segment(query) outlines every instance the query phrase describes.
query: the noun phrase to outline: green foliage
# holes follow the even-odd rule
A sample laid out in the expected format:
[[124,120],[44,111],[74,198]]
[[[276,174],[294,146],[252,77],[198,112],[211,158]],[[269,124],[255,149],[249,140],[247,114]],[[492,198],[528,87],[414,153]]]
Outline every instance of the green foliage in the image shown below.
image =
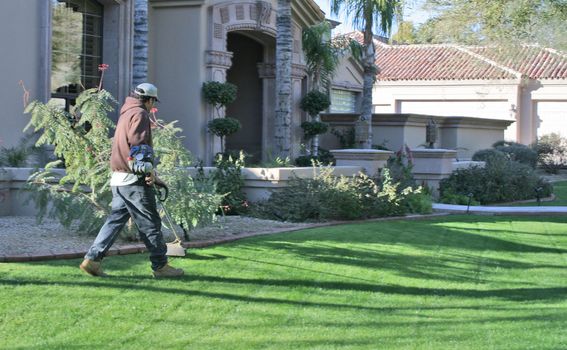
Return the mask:
[[216,118],[212,120],[208,123],[208,128],[209,132],[215,135],[220,137],[224,137],[235,133],[241,128],[241,124],[238,119],[226,117],[224,118]]
[[[115,124],[106,116],[117,102],[106,90],[89,89],[78,96],[74,112],[81,117],[76,118],[58,107],[34,101],[25,110],[32,115],[27,128],[32,128],[41,135],[35,145],[52,145],[56,156],[65,159],[66,168],[64,177],[60,177],[52,169],[62,161],[50,162],[45,168],[32,175],[28,182],[28,187],[37,206],[39,221],[48,213],[48,204],[52,203],[52,208],[49,212],[50,216],[57,218],[67,228],[76,220],[79,224],[77,231],[87,233],[95,233],[99,229],[110,210],[110,204],[112,195],[109,186],[110,173],[109,162],[111,150],[111,139],[109,135]],[[170,187],[170,198],[167,204],[169,211],[175,221],[187,228],[212,220],[214,212],[220,203],[220,197],[214,194],[214,188],[202,186],[201,192],[197,191],[198,186],[188,175],[185,169],[190,163],[190,156],[177,135],[181,130],[172,123],[154,131],[154,147],[161,161],[157,168],[161,178],[167,182]],[[88,132],[84,129],[88,122],[92,127]]]
[[295,165],[299,167],[307,167],[312,166],[315,162],[315,164],[328,165],[336,165],[336,160],[332,154],[332,153],[325,149],[319,148],[318,156],[308,155],[300,156],[295,159]]
[[509,160],[508,156],[504,153],[503,152],[496,149],[483,149],[485,150],[480,150],[474,153],[472,157],[473,162],[474,161],[495,162],[505,162]]
[[44,147],[36,147],[33,140],[34,136],[33,134],[28,134],[21,138],[17,146],[11,147],[0,147],[0,166],[11,167],[42,166],[45,151]]
[[416,29],[411,21],[403,21],[398,24],[398,28],[397,32],[392,35],[391,41],[397,44],[414,44],[416,41]]
[[517,143],[511,142],[505,142],[501,144],[499,142],[494,145],[495,149],[502,152],[507,155],[510,160],[518,162],[529,166],[535,169],[537,165],[538,156],[536,151],[525,145]]
[[306,138],[311,138],[317,135],[326,133],[328,129],[328,124],[318,121],[306,121],[301,124],[301,128],[304,130],[304,134]]
[[351,127],[346,129],[342,130],[332,128],[330,132],[333,135],[337,137],[342,149],[346,149],[353,148],[355,145],[356,140],[355,139],[355,127]]
[[300,103],[300,108],[309,114],[310,116],[315,117],[321,112],[325,110],[329,107],[331,103],[328,94],[317,90],[312,90],[306,94],[302,99]]
[[223,83],[215,81],[204,82],[202,87],[203,95],[206,102],[212,105],[216,108],[223,107],[231,103],[236,99],[237,93],[237,89],[236,85],[227,82]]
[[439,189],[441,201],[447,201],[452,202],[456,200],[462,201],[462,197],[472,193],[474,200],[482,204],[506,202],[536,198],[536,189],[541,188],[541,196],[546,197],[552,193],[552,186],[547,182],[537,176],[532,168],[528,166],[514,161],[494,162],[488,161],[484,167],[473,167],[465,169],[460,169],[452,173],[448,178],[441,180]]
[[561,136],[560,134],[553,133],[551,134],[542,136],[538,140],[532,147],[536,152],[538,156],[538,163],[546,172],[554,174],[558,173],[559,169],[567,167],[567,138]]
[[216,185],[216,192],[222,196],[222,209],[225,214],[237,214],[245,212],[248,206],[245,195],[242,190],[244,183],[244,179],[242,175],[242,169],[245,165],[245,156],[242,151],[237,158],[230,155],[226,157],[222,154],[217,154],[215,161],[216,170],[211,173],[209,177]]
[[427,0],[425,7],[436,16],[420,27],[418,36],[423,42],[446,43],[450,42],[466,44],[500,44],[509,46],[514,44],[523,43],[531,44],[536,43],[560,49],[567,49],[567,41],[564,34],[567,29],[567,6],[564,1],[548,0],[537,1],[527,0],[502,0],[498,1],[486,0]]
[[301,222],[308,221],[335,220],[351,220],[365,218],[406,214],[411,210],[419,209],[424,210],[426,205],[422,199],[416,199],[410,203],[409,198],[420,193],[422,188],[402,188],[392,180],[389,171],[385,169],[380,180],[377,182],[362,173],[353,177],[333,176],[331,167],[320,167],[313,179],[292,178],[287,187],[273,193],[269,200],[254,205],[252,209],[252,215],[270,219]]

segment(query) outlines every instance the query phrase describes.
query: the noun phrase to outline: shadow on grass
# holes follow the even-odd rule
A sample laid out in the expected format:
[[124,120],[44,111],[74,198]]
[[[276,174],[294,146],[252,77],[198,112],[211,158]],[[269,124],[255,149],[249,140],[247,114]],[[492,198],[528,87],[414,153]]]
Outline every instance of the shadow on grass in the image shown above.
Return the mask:
[[[463,282],[486,282],[476,273],[478,269],[494,268],[523,270],[530,269],[564,269],[563,260],[550,257],[545,259],[552,263],[532,263],[530,254],[558,255],[567,253],[567,249],[550,246],[528,244],[520,240],[512,241],[515,237],[513,231],[505,237],[498,237],[498,231],[492,236],[489,228],[481,233],[477,228],[465,228],[459,227],[463,222],[467,224],[506,223],[512,220],[519,223],[534,221],[530,218],[480,217],[461,216],[422,221],[400,221],[384,223],[377,222],[365,224],[313,229],[291,234],[266,237],[239,243],[251,247],[262,247],[268,250],[280,251],[287,254],[291,253],[304,259],[316,262],[372,269],[386,269],[405,277]],[[566,224],[567,217],[550,217],[547,222]]]
[[[175,281],[183,282],[198,281],[203,282],[242,285],[254,285],[260,287],[306,288],[321,289],[332,291],[348,291],[367,292],[406,296],[441,296],[479,299],[490,298],[497,298],[521,302],[564,299],[567,292],[567,287],[529,288],[508,288],[489,290],[447,288],[446,289],[413,287],[409,286],[354,283],[334,281],[321,281],[290,279],[242,278],[210,276],[202,275],[187,275]],[[0,279],[0,285],[16,287],[32,285],[61,288],[62,286],[71,287],[105,288],[127,290],[135,290],[149,292],[177,294],[246,302],[300,305],[306,307],[327,307],[372,310],[383,310],[383,308],[348,304],[328,303],[321,303],[273,298],[248,296],[228,293],[219,293],[194,289],[153,285],[143,285],[138,282],[151,278],[147,277],[110,277],[91,281],[49,281],[26,279]],[[134,283],[124,283],[128,281],[137,281]]]

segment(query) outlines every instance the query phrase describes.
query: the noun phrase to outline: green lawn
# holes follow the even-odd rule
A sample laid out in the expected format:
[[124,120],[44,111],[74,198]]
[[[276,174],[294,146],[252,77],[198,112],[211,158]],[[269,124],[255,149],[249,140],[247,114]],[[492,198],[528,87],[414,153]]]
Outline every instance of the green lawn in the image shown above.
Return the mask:
[[422,221],[396,221],[346,225],[254,238],[206,249],[193,250],[188,258],[175,260],[173,265],[185,268],[188,276],[178,280],[155,280],[150,277],[146,255],[111,257],[104,261],[111,278],[97,279],[83,275],[77,267],[79,260],[9,264],[0,264],[0,349],[389,349],[567,349],[567,217],[519,217],[451,216]]

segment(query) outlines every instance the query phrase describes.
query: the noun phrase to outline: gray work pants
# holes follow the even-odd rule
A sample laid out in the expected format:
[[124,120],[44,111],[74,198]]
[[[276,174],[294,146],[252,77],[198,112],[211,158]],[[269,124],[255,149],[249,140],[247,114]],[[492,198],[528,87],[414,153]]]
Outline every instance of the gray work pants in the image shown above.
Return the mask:
[[120,231],[131,216],[138,229],[139,234],[148,249],[153,271],[167,264],[167,249],[161,229],[161,219],[157,211],[154,187],[136,184],[124,186],[112,187],[112,210],[105,223],[99,232],[93,244],[84,258],[99,261],[103,258],[116,239]]

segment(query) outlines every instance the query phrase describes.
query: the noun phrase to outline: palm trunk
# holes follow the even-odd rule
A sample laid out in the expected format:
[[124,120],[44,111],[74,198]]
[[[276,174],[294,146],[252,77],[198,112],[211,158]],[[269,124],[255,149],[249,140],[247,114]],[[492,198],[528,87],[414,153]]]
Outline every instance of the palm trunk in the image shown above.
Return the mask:
[[361,115],[359,121],[359,130],[367,129],[357,137],[357,142],[361,148],[371,148],[372,144],[372,95],[373,85],[375,81],[375,77],[377,70],[375,63],[375,50],[373,40],[373,35],[372,31],[373,21],[367,18],[365,25],[364,40],[363,63],[364,74],[363,83],[362,106]]
[[292,84],[291,80],[292,58],[293,41],[291,31],[292,20],[291,17],[291,0],[278,0],[278,6],[276,26],[277,30],[276,43],[276,105],[274,125],[275,147],[274,154],[283,158],[290,156],[291,146],[291,94]]

